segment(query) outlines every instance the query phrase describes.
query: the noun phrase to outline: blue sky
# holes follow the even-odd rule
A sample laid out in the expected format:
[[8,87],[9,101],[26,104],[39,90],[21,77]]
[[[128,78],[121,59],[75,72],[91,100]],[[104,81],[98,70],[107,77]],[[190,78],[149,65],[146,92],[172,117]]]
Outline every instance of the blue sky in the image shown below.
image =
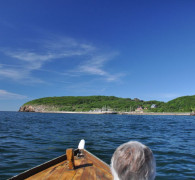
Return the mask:
[[114,0],[110,1],[100,0],[96,1],[90,0],[54,0],[42,0],[38,1],[30,0],[21,0],[19,1],[7,0],[0,2],[0,110],[18,110],[22,104],[32,99],[51,96],[76,96],[99,95],[111,95],[119,97],[137,98],[145,100],[158,100],[166,102],[180,96],[191,95],[195,94],[195,10],[195,0],[146,0],[128,0],[120,1]]

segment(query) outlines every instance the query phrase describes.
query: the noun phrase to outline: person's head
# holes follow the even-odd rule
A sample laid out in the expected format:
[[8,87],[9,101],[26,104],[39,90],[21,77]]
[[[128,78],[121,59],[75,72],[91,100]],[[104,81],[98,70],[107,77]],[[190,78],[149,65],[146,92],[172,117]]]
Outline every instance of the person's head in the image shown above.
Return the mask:
[[155,160],[152,151],[146,146],[138,142],[134,141],[130,141],[118,147],[114,153],[111,160],[111,170],[115,180],[152,180],[155,178],[156,166]]

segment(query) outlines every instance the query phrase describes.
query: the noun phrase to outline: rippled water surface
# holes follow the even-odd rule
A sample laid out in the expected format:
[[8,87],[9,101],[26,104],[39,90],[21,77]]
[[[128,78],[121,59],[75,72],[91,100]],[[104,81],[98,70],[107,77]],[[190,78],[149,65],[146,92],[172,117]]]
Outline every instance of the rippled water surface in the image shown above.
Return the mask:
[[115,149],[121,144],[131,140],[136,140],[141,142],[151,148],[155,156],[157,164],[157,175],[156,179],[195,179],[195,116],[147,116],[125,115],[98,115],[76,114],[49,114],[33,113],[11,112],[0,112],[0,179],[6,179],[51,159],[61,155],[65,152],[66,148],[77,148],[80,139],[84,138],[86,141],[86,149],[94,154],[109,164],[112,155]]

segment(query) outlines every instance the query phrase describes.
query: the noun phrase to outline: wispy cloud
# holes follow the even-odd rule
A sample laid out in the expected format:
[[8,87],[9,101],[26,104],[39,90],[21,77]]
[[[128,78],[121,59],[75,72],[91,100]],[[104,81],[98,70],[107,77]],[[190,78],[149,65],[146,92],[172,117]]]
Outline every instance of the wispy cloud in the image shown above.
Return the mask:
[[35,52],[31,52],[27,50],[20,50],[14,51],[10,50],[6,50],[5,52],[4,50],[5,55],[6,55],[12,58],[22,61],[23,61],[26,63],[22,66],[28,69],[29,71],[32,70],[37,70],[41,68],[43,64],[47,61],[51,61],[49,60],[57,58],[59,57],[55,54],[48,53],[40,54]]
[[125,75],[121,73],[115,74],[110,73],[103,68],[105,68],[105,64],[118,54],[119,53],[113,53],[111,54],[103,54],[99,55],[99,54],[91,58],[90,60],[86,61],[77,68],[77,71],[81,73],[91,74],[92,75],[96,75],[104,77],[106,81],[110,81],[109,82],[118,80],[121,76],[123,76]]
[[13,68],[9,68],[5,67],[2,65],[0,67],[0,78],[2,76],[16,80],[21,79],[24,77],[25,74],[26,73],[22,71],[22,72],[19,70],[17,70]]
[[14,99],[12,100],[17,99],[27,99],[27,96],[14,93],[10,92],[9,92],[5,90],[0,89],[0,99],[7,99],[5,100],[10,99]]
[[[78,56],[82,56],[88,54],[96,49],[96,48],[89,44],[84,43],[80,43],[74,40],[75,39],[61,37],[61,38],[58,37],[57,39],[43,40],[36,42],[35,40],[35,44],[38,46],[33,49],[19,48],[20,49],[5,48],[0,48],[1,53],[15,61],[16,66],[12,66],[3,64],[0,65],[0,76],[3,77],[9,78],[15,80],[30,79],[34,81],[35,82],[42,82],[41,80],[33,78],[32,71],[35,70],[42,70],[43,65],[50,61],[51,61],[68,57]],[[17,64],[21,64],[18,67]]]
[[42,45],[41,46],[46,50],[53,53],[57,53],[58,55],[63,57],[64,56],[77,56],[88,54],[95,51],[96,49],[96,47],[95,47],[89,43],[85,43],[74,40],[76,39],[65,37],[54,36],[49,39],[45,40],[42,41]]
[[31,77],[30,71],[27,67],[26,69],[25,66],[20,66],[8,65],[0,64],[0,80],[4,78],[8,78],[16,81],[21,81],[21,83],[43,83],[45,82],[41,80],[41,79],[33,77],[32,75]]
[[68,57],[82,58],[81,63],[71,69],[67,70],[63,72],[56,72],[51,69],[49,71],[54,72],[59,75],[67,75],[67,72],[71,77],[75,76],[89,75],[93,75],[100,76],[104,79],[109,82],[118,80],[123,74],[117,73],[113,74],[106,71],[105,67],[107,62],[117,55],[117,53],[102,53],[94,46],[89,43],[85,43],[74,40],[76,39],[61,37],[55,37],[45,40],[37,41],[33,41],[37,44],[37,48],[35,45],[33,49],[21,48],[17,49],[5,48],[0,48],[0,52],[1,52],[6,56],[14,60],[15,64],[20,66],[7,66],[0,63],[0,73],[1,77],[5,77],[14,80],[19,80],[28,79],[34,82],[43,82],[42,80],[34,77],[32,72],[36,70],[43,71],[47,72],[48,70],[44,70],[44,65],[49,62],[59,59],[66,60],[67,56]]
[[77,56],[82,56],[88,54],[95,49],[93,46],[86,44],[78,43],[75,41],[69,38],[68,39],[64,38],[63,40],[63,38],[58,41],[59,40],[47,41],[43,40],[41,45],[38,46],[41,46],[32,50],[26,49],[19,49],[15,50],[7,48],[1,49],[1,53],[2,52],[7,56],[24,62],[28,64],[24,67],[30,70],[38,70],[42,67],[44,63],[54,60],[68,57]]

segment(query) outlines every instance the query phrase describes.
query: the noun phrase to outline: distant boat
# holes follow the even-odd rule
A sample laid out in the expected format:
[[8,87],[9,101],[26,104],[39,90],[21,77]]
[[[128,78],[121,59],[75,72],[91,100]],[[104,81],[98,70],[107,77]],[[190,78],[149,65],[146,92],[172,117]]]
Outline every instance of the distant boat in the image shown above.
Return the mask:
[[[26,179],[30,180],[41,179],[47,180],[45,179],[56,179],[60,180],[65,179],[79,180],[94,179],[101,180],[99,179],[111,180],[114,178],[113,177],[110,170],[109,165],[104,162],[89,152],[85,149],[79,149],[79,148],[75,150],[71,149],[67,149],[65,154],[52,160],[33,168],[13,177],[9,179],[12,180],[17,180]],[[79,147],[83,147],[83,140],[79,145]]]

